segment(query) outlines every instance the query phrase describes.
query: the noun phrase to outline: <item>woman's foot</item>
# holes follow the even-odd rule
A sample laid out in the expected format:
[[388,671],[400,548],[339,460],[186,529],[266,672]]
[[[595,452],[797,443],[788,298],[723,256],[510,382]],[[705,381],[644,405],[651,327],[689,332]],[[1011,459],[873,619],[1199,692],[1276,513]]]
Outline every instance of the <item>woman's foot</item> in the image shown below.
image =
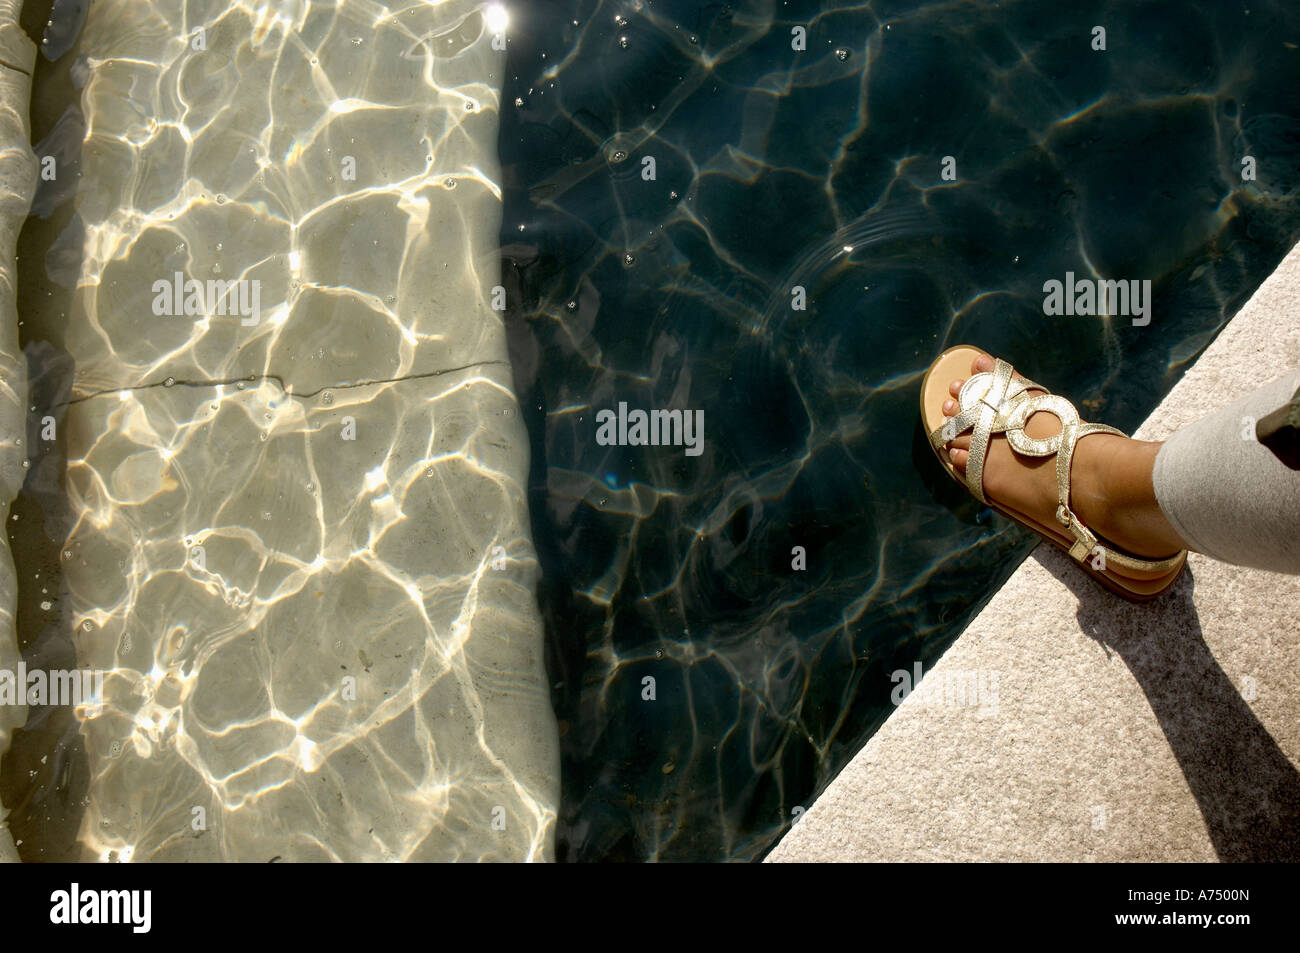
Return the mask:
[[[1161,445],[1106,433],[1095,433],[1079,439],[1071,464],[1071,508],[1083,523],[1105,543],[1138,556],[1164,559],[1187,547],[1158,508],[1152,482],[1154,462]],[[1015,453],[1002,433],[991,436],[983,472],[983,488],[988,498],[1048,526],[1059,526],[1055,517],[1058,502],[1055,456],[1027,457]],[[1027,419],[1024,433],[1031,438],[1049,437],[1060,432],[1060,421],[1053,414],[1038,411]],[[969,432],[946,444],[953,464],[964,474],[970,442]],[[955,380],[950,386],[951,399],[944,404],[943,413],[950,418],[958,412],[957,398],[964,380]],[[994,358],[984,354],[972,361],[971,374],[994,370]],[[1030,396],[1043,392],[1030,388]]]

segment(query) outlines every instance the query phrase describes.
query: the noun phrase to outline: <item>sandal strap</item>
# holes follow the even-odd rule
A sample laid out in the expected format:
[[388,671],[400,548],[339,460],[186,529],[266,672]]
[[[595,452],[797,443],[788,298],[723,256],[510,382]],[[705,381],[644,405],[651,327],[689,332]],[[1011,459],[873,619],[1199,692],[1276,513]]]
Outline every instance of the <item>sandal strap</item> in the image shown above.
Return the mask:
[[[1107,433],[1123,436],[1128,436],[1115,428],[1106,425],[1079,421],[1076,412],[1074,421],[1068,423],[1062,419],[1061,441],[1057,451],[1056,472],[1058,487],[1058,506],[1055,517],[1071,534],[1075,541],[1069,552],[1076,561],[1081,562],[1093,555],[1100,545],[1096,537],[1078,518],[1070,506],[1071,491],[1070,486],[1072,462],[1079,439],[1091,433]],[[1122,554],[1106,549],[1105,559],[1124,558]]]
[[[982,504],[989,505],[982,488],[983,470],[992,434],[1004,432],[1014,451],[1026,456],[1046,456],[1055,454],[1058,495],[1056,518],[1075,540],[1068,553],[1080,564],[1091,557],[1131,570],[1162,572],[1174,569],[1183,557],[1182,553],[1160,560],[1128,555],[1101,544],[1094,533],[1084,525],[1070,507],[1070,470],[1079,439],[1094,433],[1126,434],[1111,426],[1083,421],[1070,401],[1029,380],[1012,378],[1012,365],[996,358],[994,371],[976,374],[965,382],[958,398],[959,412],[930,434],[930,441],[938,451],[969,428],[972,432],[966,471],[967,488]],[[1061,422],[1061,431],[1048,438],[1029,438],[1023,431],[1028,419],[1035,412],[1049,412]],[[1047,392],[1029,396],[1028,389]]]
[[1069,552],[1076,561],[1082,563],[1090,557],[1099,560],[1099,566],[1114,565],[1133,570],[1164,572],[1174,569],[1183,557],[1181,553],[1165,559],[1154,559],[1126,554],[1100,543],[1095,535],[1078,518],[1069,505],[1070,495],[1070,473],[1073,454],[1081,437],[1093,433],[1109,433],[1127,437],[1122,431],[1106,425],[1081,421],[1063,429],[1063,441],[1057,456],[1058,504],[1056,519],[1071,533],[1075,541]]
[[971,441],[966,472],[967,488],[981,503],[988,505],[982,486],[982,473],[991,436],[1007,430],[1007,418],[1027,395],[1029,388],[1047,390],[1029,379],[1012,377],[1012,365],[996,358],[994,371],[977,373],[966,381],[958,397],[959,412],[929,434],[929,440],[936,451],[942,451],[945,444],[971,429]]
[[991,384],[979,399],[979,416],[972,433],[966,472],[967,486],[981,503],[988,505],[982,487],[982,472],[994,425],[1000,424],[999,417],[1004,418],[1010,403],[1007,399],[1007,391],[1011,376],[1011,367],[1007,362],[999,360],[995,364]]

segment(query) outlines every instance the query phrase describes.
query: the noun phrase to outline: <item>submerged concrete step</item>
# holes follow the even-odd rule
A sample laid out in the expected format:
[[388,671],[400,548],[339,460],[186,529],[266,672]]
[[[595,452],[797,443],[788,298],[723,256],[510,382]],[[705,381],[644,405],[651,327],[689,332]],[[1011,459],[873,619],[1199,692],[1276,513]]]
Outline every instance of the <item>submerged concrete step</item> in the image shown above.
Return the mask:
[[194,3],[105,0],[92,5],[81,41],[85,135],[60,139],[80,167],[75,208],[44,262],[77,290],[28,316],[35,338],[52,341],[75,360],[75,380],[61,419],[71,530],[63,549],[64,606],[81,665],[106,672],[103,703],[79,709],[91,777],[79,838],[91,860],[411,860],[550,859],[558,798],[558,735],[545,676],[525,494],[529,449],[512,386],[503,322],[491,299],[499,280],[497,126],[503,53],[494,48],[480,2],[403,5],[212,5],[196,20]]

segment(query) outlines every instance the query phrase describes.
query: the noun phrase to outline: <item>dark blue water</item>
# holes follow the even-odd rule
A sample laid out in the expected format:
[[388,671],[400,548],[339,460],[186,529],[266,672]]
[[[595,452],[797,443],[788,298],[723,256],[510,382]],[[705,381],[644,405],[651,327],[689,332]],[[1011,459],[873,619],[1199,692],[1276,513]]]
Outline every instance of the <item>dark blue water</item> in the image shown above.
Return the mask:
[[[1023,373],[1073,398],[1087,418],[1134,429],[1300,236],[1300,7],[1278,3],[871,3],[844,9],[816,2],[531,2],[513,5],[501,146],[507,191],[503,235],[514,361],[533,440],[531,517],[546,576],[541,594],[564,758],[559,856],[570,860],[759,858],[891,712],[889,672],[936,659],[1034,545],[1027,534],[979,506],[939,470],[918,426],[919,375],[943,347],[970,342],[1011,359]],[[1043,314],[1043,283],[1067,273],[1153,282],[1152,321]],[[693,458],[674,446],[600,446],[595,413],[618,406],[704,410],[704,452]],[[791,50],[792,26],[807,27],[807,50]],[[807,289],[806,311],[789,307],[794,284]],[[1243,182],[1241,157],[1256,157],[1257,179]],[[940,179],[943,156],[955,159],[956,181]],[[1106,27],[1106,50],[1092,50],[1094,25]],[[794,546],[806,551],[806,570],[792,569]]]

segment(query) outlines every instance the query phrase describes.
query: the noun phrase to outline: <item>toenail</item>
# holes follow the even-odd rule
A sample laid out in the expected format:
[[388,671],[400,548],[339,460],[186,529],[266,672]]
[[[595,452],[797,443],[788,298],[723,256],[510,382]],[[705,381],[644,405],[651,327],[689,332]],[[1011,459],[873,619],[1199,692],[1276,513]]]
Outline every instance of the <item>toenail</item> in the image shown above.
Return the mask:
[[951,400],[949,400],[944,402],[943,409],[944,414],[951,414],[955,406],[954,402]]
[[952,462],[956,463],[957,459],[957,455],[958,451],[955,449],[949,449],[949,455]]
[[993,367],[993,362],[992,358],[986,355],[982,355],[976,359],[975,364],[980,370],[987,371]]

